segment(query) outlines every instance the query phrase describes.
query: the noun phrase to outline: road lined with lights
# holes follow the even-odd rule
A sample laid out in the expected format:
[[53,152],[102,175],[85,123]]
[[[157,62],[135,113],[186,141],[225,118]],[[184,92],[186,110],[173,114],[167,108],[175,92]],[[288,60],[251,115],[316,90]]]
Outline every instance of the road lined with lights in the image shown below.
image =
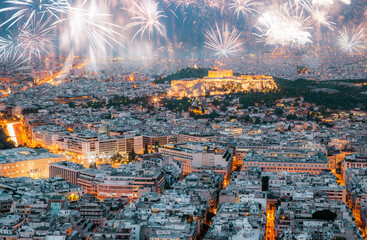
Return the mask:
[[19,145],[17,139],[14,129],[14,124],[17,124],[15,123],[8,123],[7,126],[7,131],[11,140],[14,142],[15,146],[18,146]]

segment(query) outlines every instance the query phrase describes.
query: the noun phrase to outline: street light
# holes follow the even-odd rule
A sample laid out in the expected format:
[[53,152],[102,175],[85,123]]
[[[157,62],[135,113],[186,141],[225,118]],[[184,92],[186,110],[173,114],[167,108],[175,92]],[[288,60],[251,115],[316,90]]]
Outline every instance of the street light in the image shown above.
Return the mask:
[[157,108],[159,100],[157,97],[155,97],[153,98],[154,108]]

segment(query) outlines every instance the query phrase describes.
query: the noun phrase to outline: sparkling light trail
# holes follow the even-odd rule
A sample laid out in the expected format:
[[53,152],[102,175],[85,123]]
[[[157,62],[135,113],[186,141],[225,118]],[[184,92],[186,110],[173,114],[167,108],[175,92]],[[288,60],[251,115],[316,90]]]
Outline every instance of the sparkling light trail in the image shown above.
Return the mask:
[[238,52],[239,48],[244,43],[240,39],[241,34],[235,28],[231,30],[229,29],[228,24],[224,24],[220,30],[219,26],[216,22],[216,29],[211,28],[207,30],[206,29],[205,38],[206,36],[205,47],[215,51],[214,55],[220,58],[227,58],[234,55]]
[[355,27],[355,26],[350,30],[349,30],[345,27],[344,26],[343,31],[340,31],[337,39],[337,43],[341,51],[347,54],[360,53],[362,53],[366,48],[366,39],[367,35],[364,31],[364,28],[360,27]]

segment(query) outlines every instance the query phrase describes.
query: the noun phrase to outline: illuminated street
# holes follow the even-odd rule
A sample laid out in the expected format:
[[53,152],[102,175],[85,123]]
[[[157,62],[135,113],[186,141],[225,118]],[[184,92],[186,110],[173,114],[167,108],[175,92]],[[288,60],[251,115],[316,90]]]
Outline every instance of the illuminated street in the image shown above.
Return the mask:
[[8,123],[7,125],[7,129],[9,136],[11,139],[15,144],[17,146],[19,145],[16,134],[14,128],[14,124],[17,124],[15,123]]
[[275,212],[276,208],[274,203],[271,202],[267,204],[267,215],[266,232],[266,240],[275,240],[276,235],[275,234],[274,224],[275,218]]

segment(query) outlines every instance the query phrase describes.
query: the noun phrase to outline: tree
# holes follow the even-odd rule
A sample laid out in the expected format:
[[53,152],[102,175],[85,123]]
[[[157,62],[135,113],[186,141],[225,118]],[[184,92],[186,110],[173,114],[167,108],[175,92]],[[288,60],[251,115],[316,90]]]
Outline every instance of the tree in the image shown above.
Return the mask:
[[144,154],[148,154],[149,153],[148,150],[148,146],[149,145],[145,144],[144,149]]
[[284,111],[282,110],[284,109],[278,108],[275,109],[275,114],[278,115],[283,115]]
[[155,152],[158,152],[158,149],[160,146],[158,141],[155,141],[154,146]]
[[297,120],[298,118],[296,114],[288,114],[287,116],[287,120]]
[[261,178],[262,184],[262,191],[268,191],[269,187],[269,176],[265,176]]
[[70,108],[75,108],[76,104],[73,102],[69,102],[68,105]]
[[255,119],[255,124],[260,124],[260,119],[261,118],[257,117]]
[[209,69],[203,68],[197,68],[199,69],[193,68],[185,68],[187,69],[183,69],[176,73],[175,73],[163,78],[156,78],[156,81],[154,81],[158,84],[161,83],[165,83],[166,81],[170,82],[173,80],[178,80],[188,78],[203,78],[203,77],[208,75],[208,73]]
[[133,161],[135,159],[136,155],[135,151],[134,150],[133,148],[132,150],[129,154],[128,159],[129,161]]
[[122,156],[118,153],[117,153],[113,155],[110,159],[114,162],[120,162],[122,160]]
[[91,162],[89,166],[89,168],[96,169],[97,167],[96,162]]
[[316,212],[312,214],[312,218],[314,219],[330,221],[334,221],[337,216],[337,214],[333,212],[332,212],[329,210],[323,210],[321,211],[316,211]]
[[10,139],[5,133],[2,127],[0,130],[0,149],[8,149],[15,148],[15,146],[14,142],[10,140]]
[[38,113],[38,109],[36,108],[26,108],[22,110],[22,115],[26,115],[32,113]]

